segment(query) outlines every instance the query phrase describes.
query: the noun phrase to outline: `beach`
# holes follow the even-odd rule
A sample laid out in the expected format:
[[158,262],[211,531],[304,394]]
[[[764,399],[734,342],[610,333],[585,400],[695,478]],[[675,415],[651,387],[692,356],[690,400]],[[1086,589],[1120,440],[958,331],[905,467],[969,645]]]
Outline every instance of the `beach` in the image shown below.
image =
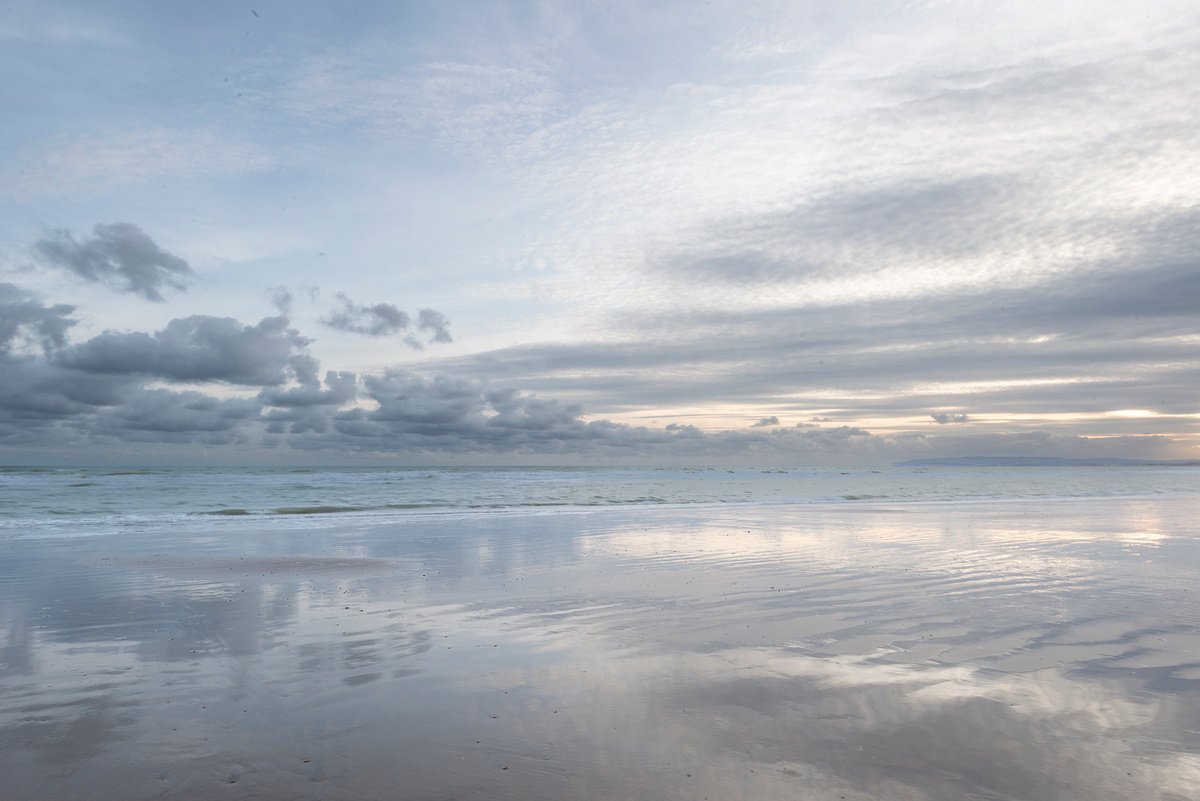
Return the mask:
[[1190,799],[1200,785],[1200,548],[1193,495],[913,503],[763,504],[457,511],[374,518],[315,515],[238,525],[146,526],[88,536],[86,530],[0,540],[0,797],[7,799],[734,799]]

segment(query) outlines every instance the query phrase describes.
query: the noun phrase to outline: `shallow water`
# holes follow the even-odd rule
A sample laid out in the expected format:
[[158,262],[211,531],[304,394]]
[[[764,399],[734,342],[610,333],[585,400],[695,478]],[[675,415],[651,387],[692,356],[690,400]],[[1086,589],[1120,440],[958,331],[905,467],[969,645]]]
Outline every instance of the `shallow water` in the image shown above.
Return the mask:
[[128,530],[101,536],[0,541],[0,766],[5,798],[176,799],[606,799],[1191,799],[1200,785],[1200,554],[1195,497],[1177,497],[922,505],[745,506],[435,517],[309,527]]

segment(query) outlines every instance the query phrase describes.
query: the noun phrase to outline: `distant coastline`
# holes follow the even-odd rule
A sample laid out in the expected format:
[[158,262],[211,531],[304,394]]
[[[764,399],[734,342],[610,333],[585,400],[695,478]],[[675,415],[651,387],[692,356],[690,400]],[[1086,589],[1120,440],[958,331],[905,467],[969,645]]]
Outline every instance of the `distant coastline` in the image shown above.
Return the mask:
[[908,460],[895,463],[898,467],[953,466],[1012,467],[1082,466],[1200,466],[1200,460],[1162,460],[1107,458],[1073,458],[1022,456],[969,456],[965,457],[945,457]]

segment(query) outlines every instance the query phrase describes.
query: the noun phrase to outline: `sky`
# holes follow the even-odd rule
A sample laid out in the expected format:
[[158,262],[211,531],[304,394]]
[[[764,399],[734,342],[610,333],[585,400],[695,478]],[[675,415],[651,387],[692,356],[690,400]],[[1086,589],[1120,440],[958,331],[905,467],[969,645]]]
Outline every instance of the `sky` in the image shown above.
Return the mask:
[[0,463],[609,464],[884,464],[903,459],[975,455],[1197,459],[1200,448],[1200,7],[1194,2],[873,2],[549,3],[85,2],[11,0],[0,10]]

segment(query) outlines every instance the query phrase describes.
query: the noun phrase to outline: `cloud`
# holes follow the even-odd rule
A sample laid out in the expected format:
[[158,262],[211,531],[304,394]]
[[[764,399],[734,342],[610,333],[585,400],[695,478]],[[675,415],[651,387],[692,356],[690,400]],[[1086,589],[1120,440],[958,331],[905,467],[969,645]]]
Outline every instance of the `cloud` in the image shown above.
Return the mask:
[[1168,437],[1107,437],[1095,439],[1036,432],[960,436],[917,434],[875,434],[861,427],[775,428],[709,432],[674,422],[659,429],[586,418],[580,404],[541,398],[509,388],[495,388],[481,382],[393,370],[380,375],[363,377],[359,400],[375,404],[338,409],[332,404],[296,408],[266,417],[274,422],[272,430],[291,448],[368,455],[402,454],[408,459],[459,460],[495,456],[518,457],[552,457],[568,462],[579,459],[640,460],[668,463],[690,460],[715,463],[752,459],[776,464],[879,463],[929,455],[1030,454],[1164,458],[1175,452],[1180,443]]
[[928,415],[930,408],[971,406],[977,412],[1087,412],[1146,407],[1182,414],[1195,412],[1195,394],[1187,388],[1198,371],[1193,342],[1200,329],[1191,299],[1200,295],[1200,265],[1187,252],[1187,228],[1180,219],[1167,226],[1179,235],[1098,265],[1084,274],[1053,275],[1025,286],[983,286],[891,299],[848,300],[824,304],[792,304],[770,309],[698,309],[612,316],[611,328],[626,333],[602,342],[544,342],[436,361],[431,367],[446,374],[480,377],[555,396],[585,400],[602,414],[632,408],[683,409],[702,397],[713,403],[778,406],[784,397],[799,411],[839,408],[839,418]]
[[347,371],[327,371],[324,380],[324,390],[314,377],[307,377],[298,386],[286,387],[275,387],[263,390],[258,397],[265,405],[280,407],[343,406],[356,398],[358,390],[358,378],[355,373]]
[[16,357],[4,355],[0,357],[0,368],[5,378],[0,383],[0,416],[10,424],[22,427],[54,424],[94,411],[97,407],[117,405],[126,398],[132,385],[127,376],[91,375],[50,365],[42,358],[32,356]]
[[[250,206],[289,218],[291,262],[254,261],[263,283],[302,283],[319,262],[306,256],[328,247],[347,267],[376,265],[380,238],[402,242],[414,265],[441,258],[446,274],[418,279],[434,303],[450,281],[466,288],[480,333],[488,320],[521,320],[495,340],[530,344],[421,364],[436,378],[400,379],[375,361],[368,376],[323,369],[300,334],[213,317],[182,317],[156,332],[109,332],[69,347],[71,308],[12,293],[0,300],[0,337],[11,409],[49,424],[135,426],[137,416],[111,417],[128,402],[166,413],[176,401],[138,393],[208,380],[238,385],[262,407],[230,429],[318,447],[369,449],[357,431],[381,432],[380,448],[529,453],[693,453],[945,448],[956,434],[1062,426],[1057,431],[1194,431],[1196,406],[1200,227],[1194,88],[1199,63],[1195,9],[1174,1],[1132,14],[1109,3],[1085,20],[1065,6],[995,25],[926,5],[879,14],[848,6],[833,14],[710,8],[683,30],[674,14],[489,11],[467,27],[459,14],[418,16],[428,29],[415,50],[350,36],[314,52],[300,35],[246,59],[224,59],[208,93],[146,115],[163,127],[112,128],[95,98],[71,95],[112,53],[14,52],[26,105],[62,89],[61,115],[12,127],[0,171],[0,194],[35,201],[38,218],[66,219],[79,204],[142,209],[182,182],[195,182],[192,232],[220,263]],[[189,283],[187,264],[126,222],[46,235],[33,249],[48,265],[159,300]],[[347,283],[325,321],[336,329],[420,346],[451,341],[449,322],[433,309],[405,311]],[[626,414],[668,420],[728,414],[740,431],[717,435],[691,428],[645,429],[596,419]],[[375,233],[380,218],[350,199],[377,197],[405,185],[401,230]],[[508,306],[474,282],[485,270],[509,288],[551,285],[558,294]],[[765,408],[790,421],[831,414],[832,435],[753,424]],[[283,318],[307,310],[301,290],[289,285],[272,298]],[[1081,419],[1114,408],[1152,409],[1174,418]],[[310,161],[333,143],[346,155],[335,179]],[[880,432],[906,426],[938,439],[847,433],[841,422]],[[358,360],[389,352],[390,340],[357,344]],[[286,169],[273,178],[249,174],[276,163]],[[970,408],[972,425],[951,425],[955,412]],[[347,347],[343,336],[329,336],[330,354]],[[246,291],[243,273],[228,288]]]
[[[505,388],[491,388],[479,382],[443,377],[426,378],[410,372],[390,370],[380,375],[364,376],[362,394],[376,406],[373,410],[361,407],[330,412],[330,424],[325,434],[290,438],[288,443],[297,448],[342,450],[350,452],[423,454],[460,457],[471,454],[564,454],[607,450],[609,444],[615,449],[648,438],[659,443],[671,440],[674,434],[636,429],[603,421],[585,422],[580,405],[542,399]],[[312,431],[318,430],[308,422],[304,423]]]
[[311,126],[333,126],[375,138],[416,137],[440,149],[456,151],[465,156],[499,163],[522,148],[552,116],[563,115],[556,77],[549,65],[524,59],[493,61],[478,52],[465,53],[462,60],[443,57],[416,63],[407,59],[393,66],[394,47],[367,56],[360,50],[353,53],[329,51],[298,64],[281,65],[278,73],[264,75],[255,100],[274,113],[294,116]]
[[420,309],[418,319],[418,330],[431,332],[430,342],[443,343],[449,343],[453,341],[448,329],[450,322],[442,313],[431,309]]
[[[811,280],[896,269],[898,262],[974,257],[1003,245],[1019,222],[1014,212],[1033,201],[1030,188],[1010,175],[979,175],[947,181],[919,183],[908,181],[851,191],[844,189],[808,200],[784,211],[755,215],[740,215],[708,225],[699,247],[675,253],[653,265],[686,282],[702,281],[709,284],[744,287],[801,283]],[[1047,231],[1031,231],[1027,224],[1023,234],[1049,235]]]
[[301,358],[309,340],[290,327],[287,317],[267,317],[254,326],[244,325],[231,318],[194,315],[172,320],[165,328],[152,334],[141,332],[106,332],[83,343],[65,349],[53,359],[57,365],[88,373],[141,376],[188,382],[211,381],[248,385],[280,385],[297,374],[297,369],[313,370],[311,363]]
[[[281,143],[276,141],[261,146],[246,140],[246,131],[204,125],[192,114],[186,123],[177,127],[159,127],[94,130],[80,136],[73,127],[70,133],[36,141],[0,163],[0,200],[67,199],[73,202],[98,195],[111,196],[114,191],[138,187],[156,180],[210,180],[214,177],[261,172],[275,164]],[[79,86],[59,84],[63,92],[75,90]],[[75,56],[72,65],[86,63]]]
[[336,296],[340,305],[320,321],[330,328],[375,337],[387,336],[409,330],[411,322],[409,316],[392,304],[384,303],[369,305],[357,305],[344,294],[339,292]]
[[46,306],[37,301],[31,292],[10,283],[0,283],[0,354],[8,354],[14,346],[35,345],[47,352],[65,345],[67,330],[78,322],[70,316],[75,310],[74,306],[63,304]]
[[33,250],[45,263],[67,270],[88,281],[104,283],[118,290],[140,295],[151,301],[163,302],[162,289],[167,288],[183,291],[194,273],[186,261],[162,249],[139,227],[130,223],[95,224],[92,238],[77,242],[67,230],[59,229],[35,243]]
[[269,301],[274,308],[282,315],[287,316],[291,315],[297,300],[303,300],[309,303],[315,303],[319,300],[321,292],[319,287],[311,285],[294,286],[278,285],[267,289]]
[[258,395],[258,401],[268,408],[262,418],[266,426],[265,431],[270,434],[324,432],[330,427],[332,411],[353,402],[358,394],[358,377],[351,371],[327,371],[324,381],[324,389],[314,376],[306,376],[299,386],[283,387],[265,389]]
[[[1009,49],[997,49],[993,34],[923,9],[904,23],[916,34],[906,45],[907,59],[894,60],[895,32],[879,32],[890,44],[853,36],[815,49],[806,26],[781,33],[795,49],[784,64],[705,64],[699,73],[651,90],[593,95],[572,94],[575,107],[528,135],[528,158],[512,159],[513,182],[529,198],[561,207],[553,233],[539,231],[538,246],[522,254],[527,262],[554,266],[554,274],[525,282],[530,293],[550,285],[558,297],[592,308],[622,307],[648,313],[718,307],[742,311],[871,299],[896,300],[1003,285],[1030,285],[1050,276],[1095,269],[1134,240],[1135,229],[1153,230],[1157,220],[1195,203],[1195,181],[1171,181],[1181,166],[1198,164],[1186,134],[1198,124],[1189,98],[1197,65],[1195,27],[1167,12],[1112,30],[1075,31],[1055,12],[1058,37],[1040,29],[1015,31]],[[937,36],[922,28],[939,18]],[[846,10],[847,24],[864,22]]]
[[294,298],[292,293],[288,287],[284,286],[277,286],[270,289],[271,295],[270,302],[280,314],[286,316],[290,314],[292,310]]
[[259,418],[260,404],[254,399],[220,399],[197,391],[175,391],[164,389],[140,389],[132,393],[119,404],[104,409],[86,424],[89,436],[95,438],[110,436],[123,440],[138,442],[197,442],[212,445],[221,445],[248,440],[244,425]]
[[970,418],[966,413],[957,413],[937,412],[930,415],[931,418],[940,425],[953,424],[960,424],[968,422]]
[[768,417],[764,417],[752,424],[751,428],[778,426],[780,423],[778,416],[770,416]]
[[[358,305],[340,291],[337,295],[338,306],[321,320],[322,324],[334,329],[374,337],[389,336],[411,331],[412,321],[408,314],[388,302],[369,305]],[[440,312],[427,308],[419,311],[416,330],[430,333],[429,343],[448,343],[453,341],[449,329],[450,321]],[[410,334],[403,337],[403,342],[416,350],[424,350],[425,343]]]
[[[392,370],[374,376],[329,370],[318,383],[316,361],[298,352],[282,318],[268,318],[257,326],[239,326],[219,317],[216,328],[244,346],[265,335],[277,352],[271,359],[238,368],[212,369],[211,335],[193,318],[183,319],[183,348],[171,326],[154,335],[102,335],[52,363],[42,356],[2,356],[0,363],[7,381],[0,385],[0,442],[8,446],[87,448],[115,440],[130,443],[187,443],[234,447],[251,454],[271,447],[358,457],[465,462],[488,458],[552,460],[569,464],[581,460],[725,463],[752,459],[757,463],[790,464],[876,463],[938,455],[1026,455],[1166,457],[1176,455],[1181,443],[1167,436],[1083,438],[1039,431],[961,436],[877,434],[859,427],[799,428],[764,427],[711,433],[676,422],[657,429],[585,417],[582,405],[470,380]],[[254,398],[218,397],[206,391],[150,386],[154,380],[271,380]],[[129,350],[121,337],[146,337]],[[225,350],[237,361],[238,347]],[[145,364],[131,357],[140,353],[148,360]],[[164,371],[160,365],[173,361],[176,366]]]

